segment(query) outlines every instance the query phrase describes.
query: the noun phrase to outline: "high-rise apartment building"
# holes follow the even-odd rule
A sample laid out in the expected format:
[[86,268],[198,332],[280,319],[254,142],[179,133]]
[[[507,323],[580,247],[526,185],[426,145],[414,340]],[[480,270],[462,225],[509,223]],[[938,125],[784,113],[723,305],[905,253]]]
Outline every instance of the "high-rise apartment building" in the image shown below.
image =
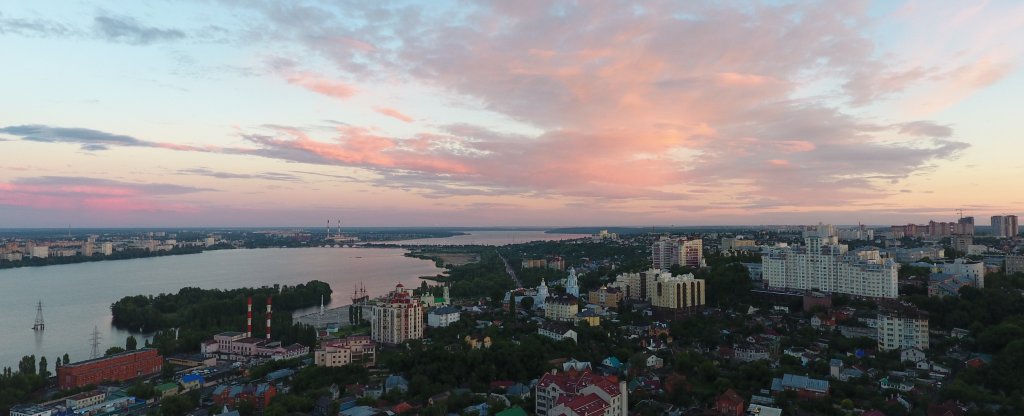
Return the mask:
[[680,276],[675,276],[667,274],[660,274],[654,282],[654,292],[650,301],[659,319],[675,319],[694,314],[702,309],[705,305],[706,286],[704,279],[695,279],[693,274],[687,274]]
[[883,259],[877,249],[865,249],[849,252],[847,246],[838,244],[836,237],[811,235],[805,238],[805,247],[777,247],[770,250],[768,254],[762,256],[763,270],[763,277],[769,288],[784,289],[813,290],[879,298],[897,298],[898,266],[896,262],[887,258]]
[[878,346],[880,350],[885,351],[898,350],[908,348],[928,349],[929,343],[929,328],[927,312],[922,311],[909,304],[893,301],[881,305],[878,313],[877,322]]
[[685,238],[675,239],[663,237],[651,245],[651,258],[654,269],[667,269],[674,265],[680,265],[688,267],[704,267],[702,239],[697,238],[689,239]]
[[660,275],[670,276],[670,272],[653,268],[644,272],[632,273],[625,273],[618,275],[610,287],[617,288],[624,292],[624,298],[636,301],[646,301],[652,298],[655,282]]
[[998,215],[991,217],[991,227],[994,236],[1001,238],[1012,238],[1018,235],[1019,229],[1018,217],[1015,215]]
[[373,341],[391,345],[400,344],[413,339],[419,339],[423,338],[424,314],[424,308],[421,302],[410,293],[402,284],[398,284],[395,289],[385,301],[372,307],[371,316],[371,337]]

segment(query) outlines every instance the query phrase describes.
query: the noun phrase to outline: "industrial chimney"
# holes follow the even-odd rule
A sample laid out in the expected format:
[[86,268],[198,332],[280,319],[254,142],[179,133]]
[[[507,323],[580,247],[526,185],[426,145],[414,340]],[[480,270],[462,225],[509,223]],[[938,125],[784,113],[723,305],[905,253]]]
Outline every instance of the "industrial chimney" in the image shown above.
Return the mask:
[[247,312],[247,328],[246,337],[252,337],[252,296],[248,297]]
[[268,296],[267,300],[266,311],[266,339],[269,341],[271,338],[271,328],[272,306],[272,297]]

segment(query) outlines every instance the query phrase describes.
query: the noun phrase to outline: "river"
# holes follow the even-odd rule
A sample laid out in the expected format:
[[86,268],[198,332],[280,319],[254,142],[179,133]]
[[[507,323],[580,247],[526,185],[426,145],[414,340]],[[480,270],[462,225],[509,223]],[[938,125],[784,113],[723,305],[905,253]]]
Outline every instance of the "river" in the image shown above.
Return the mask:
[[[92,348],[90,338],[95,326],[101,335],[99,353],[112,346],[123,346],[129,333],[111,326],[110,304],[124,296],[175,292],[186,286],[225,289],[279,284],[290,285],[316,280],[328,282],[335,291],[327,306],[332,307],[349,303],[354,285],[363,281],[370,295],[385,294],[398,283],[417,285],[419,276],[431,276],[443,271],[429,261],[405,257],[405,250],[365,248],[297,248],[287,249],[221,250],[198,254],[0,270],[0,367],[16,367],[22,355],[46,356],[52,369],[53,359],[67,352],[73,362],[90,358]],[[38,333],[32,330],[38,300],[42,301],[46,329]],[[239,305],[239,314],[244,313],[245,305]]]
[[[398,283],[418,286],[420,276],[432,276],[444,271],[435,267],[433,262],[404,256],[405,250],[372,248],[296,248],[290,249],[218,250],[197,254],[0,270],[0,367],[15,367],[23,355],[47,356],[51,370],[54,359],[68,352],[72,362],[90,358],[92,348],[90,338],[95,326],[100,334],[99,353],[113,346],[122,346],[130,333],[111,326],[110,305],[121,297],[139,294],[173,293],[185,286],[228,289],[278,284],[291,285],[317,280],[329,283],[335,292],[326,307],[338,307],[349,303],[354,285],[362,282],[371,296],[385,294]],[[471,231],[468,235],[405,241],[401,243],[426,245],[457,244],[501,245],[540,240],[556,240],[584,237],[572,234],[548,234],[541,231],[511,231]],[[42,301],[46,330],[39,332],[31,330],[36,314],[36,303]],[[144,334],[136,334],[141,345]],[[244,313],[244,305],[239,305],[239,313]]]

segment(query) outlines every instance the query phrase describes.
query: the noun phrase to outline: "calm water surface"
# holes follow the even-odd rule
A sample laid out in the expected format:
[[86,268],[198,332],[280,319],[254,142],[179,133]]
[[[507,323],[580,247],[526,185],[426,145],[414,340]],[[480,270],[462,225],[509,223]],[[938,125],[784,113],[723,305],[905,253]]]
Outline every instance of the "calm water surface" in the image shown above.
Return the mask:
[[390,243],[412,245],[490,245],[497,246],[535,241],[547,241],[572,239],[589,237],[589,234],[562,234],[546,233],[542,231],[513,231],[468,231],[466,235],[461,235],[450,237],[395,241]]
[[[46,356],[52,369],[54,359],[68,352],[73,361],[87,359],[91,353],[90,337],[95,325],[101,334],[100,353],[112,346],[123,346],[129,333],[111,327],[110,304],[124,296],[175,292],[186,286],[227,289],[278,284],[289,285],[319,280],[329,283],[335,292],[328,306],[341,306],[349,303],[353,286],[360,281],[364,283],[370,296],[384,294],[398,283],[418,285],[420,276],[432,276],[442,271],[429,261],[404,257],[405,250],[358,248],[300,248],[294,249],[222,250],[199,254],[0,270],[0,367],[16,367],[21,355]],[[39,334],[32,330],[38,300],[42,300],[46,330]],[[244,313],[244,305],[240,305],[239,313]]]

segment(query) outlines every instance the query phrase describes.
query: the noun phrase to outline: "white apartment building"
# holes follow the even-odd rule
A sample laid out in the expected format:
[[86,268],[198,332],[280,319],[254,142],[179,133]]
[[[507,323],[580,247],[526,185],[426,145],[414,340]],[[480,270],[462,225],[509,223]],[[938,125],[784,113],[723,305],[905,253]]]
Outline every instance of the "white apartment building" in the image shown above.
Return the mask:
[[625,381],[619,381],[615,376],[605,376],[593,373],[589,368],[581,371],[573,370],[560,372],[553,370],[540,378],[535,388],[535,414],[545,416],[565,415],[572,416],[628,416],[628,390]]
[[805,247],[775,247],[762,257],[764,279],[770,288],[783,289],[814,290],[877,298],[896,298],[898,294],[898,264],[890,259],[883,259],[877,250],[871,249],[848,252],[847,246],[839,244],[835,236],[810,235],[805,237]]
[[457,308],[450,306],[446,306],[444,307],[436,308],[428,313],[427,323],[429,327],[435,328],[442,327],[446,327],[453,323],[460,321],[460,312]]
[[423,338],[424,314],[424,308],[420,301],[412,296],[411,292],[405,289],[404,285],[398,284],[387,300],[372,307],[371,312],[371,337],[373,341],[391,345],[400,344],[413,339],[419,339]]
[[958,276],[965,276],[972,279],[976,282],[976,287],[980,288],[984,288],[984,278],[986,270],[984,262],[978,261],[972,261],[962,258],[958,258],[954,260],[933,264],[932,271],[940,273]]
[[878,314],[878,348],[884,351],[899,350],[909,348],[928,349],[929,343],[928,314],[908,304],[892,301],[880,307]]

